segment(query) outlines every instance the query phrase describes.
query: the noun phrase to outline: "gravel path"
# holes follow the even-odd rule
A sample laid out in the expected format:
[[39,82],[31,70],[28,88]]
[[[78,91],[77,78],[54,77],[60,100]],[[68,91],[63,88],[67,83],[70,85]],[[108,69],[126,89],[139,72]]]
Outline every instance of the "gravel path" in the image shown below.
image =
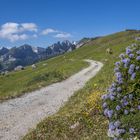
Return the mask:
[[87,81],[91,78],[96,75],[96,73],[100,70],[103,65],[102,63],[91,60],[84,60],[90,63],[89,67],[82,70],[76,74],[75,74],[69,78],[61,82],[52,84],[52,85],[45,87],[41,89],[22,96],[18,98],[14,99],[1,103],[0,104],[0,140],[20,140],[30,129],[35,128],[38,123],[43,119],[46,117],[51,115],[57,112],[62,105],[63,105],[65,101],[67,101],[70,96],[76,91],[83,87]]

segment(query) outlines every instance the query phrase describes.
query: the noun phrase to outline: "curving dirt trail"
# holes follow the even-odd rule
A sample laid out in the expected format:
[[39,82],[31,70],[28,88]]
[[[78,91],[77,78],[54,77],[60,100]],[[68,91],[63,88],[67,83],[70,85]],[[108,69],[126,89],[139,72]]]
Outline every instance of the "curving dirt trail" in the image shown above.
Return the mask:
[[87,81],[91,78],[96,75],[96,73],[100,70],[103,65],[102,63],[91,60],[84,60],[90,63],[90,66],[84,69],[65,80],[61,82],[55,83],[51,85],[35,91],[24,95],[18,98],[9,100],[0,104],[0,140],[20,140],[30,129],[35,128],[38,123],[43,119],[46,117],[51,115],[57,112],[62,105],[67,101],[69,97],[73,95],[75,91],[76,91],[83,87]]

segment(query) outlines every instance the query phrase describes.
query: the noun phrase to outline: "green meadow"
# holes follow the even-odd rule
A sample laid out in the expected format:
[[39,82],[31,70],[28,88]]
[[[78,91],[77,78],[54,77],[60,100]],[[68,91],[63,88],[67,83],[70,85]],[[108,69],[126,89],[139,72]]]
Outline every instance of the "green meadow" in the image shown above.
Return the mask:
[[61,81],[65,79],[71,75],[77,72],[88,65],[87,63],[81,60],[75,60],[66,58],[63,56],[58,56],[57,58],[53,58],[36,64],[38,68],[34,69],[33,70],[31,66],[25,67],[25,70],[18,71],[14,72],[11,72],[3,76],[0,76],[0,99],[1,101],[12,98],[17,97],[23,94],[28,92],[33,91],[42,87],[49,85],[49,84]]
[[[107,88],[114,78],[113,71],[114,67],[114,63],[119,59],[118,57],[120,53],[124,52],[126,47],[131,44],[135,42],[135,37],[140,36],[140,31],[124,31],[93,40],[89,42],[84,46],[72,52],[63,55],[58,57],[51,60],[45,62],[48,63],[48,67],[52,65],[50,69],[51,73],[54,69],[60,72],[63,70],[62,77],[57,79],[62,80],[67,77],[83,68],[88,65],[81,60],[86,59],[91,59],[99,61],[103,63],[104,65],[97,75],[88,82],[87,83],[84,88],[76,92],[62,108],[55,114],[45,119],[37,125],[36,129],[30,131],[23,139],[26,140],[85,140],[108,140],[107,131],[107,123],[108,123],[107,119],[103,116],[102,111],[101,104],[101,95],[105,93]],[[29,67],[25,72],[29,74],[31,73],[32,76],[31,79],[34,79],[34,74],[32,75],[32,71]],[[111,48],[113,50],[113,54],[107,54],[106,51],[107,48]],[[39,73],[46,70],[40,67],[44,62],[40,63]],[[33,80],[33,85],[38,85],[42,80],[39,82]],[[3,83],[0,90],[0,92],[2,88],[3,90],[7,83]],[[10,92],[10,88],[7,93],[5,88],[5,98]],[[6,77],[1,77],[1,81],[6,81]],[[55,80],[50,82],[45,82],[45,84],[41,84],[44,86],[47,83],[56,82],[54,77]],[[64,62],[64,57],[66,61],[71,61],[68,63]],[[56,65],[60,65],[60,70]],[[26,75],[23,71],[23,77]],[[15,76],[19,77],[17,72]],[[19,87],[19,92],[22,87]],[[74,129],[71,127],[75,125]],[[30,78],[27,80],[30,81]],[[15,90],[16,92],[16,87]]]

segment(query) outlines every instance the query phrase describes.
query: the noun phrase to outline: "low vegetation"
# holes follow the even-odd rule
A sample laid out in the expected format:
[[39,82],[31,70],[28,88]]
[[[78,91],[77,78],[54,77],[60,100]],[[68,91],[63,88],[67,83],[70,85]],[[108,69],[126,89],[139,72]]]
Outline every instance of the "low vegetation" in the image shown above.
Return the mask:
[[140,100],[139,102],[140,96],[140,46],[136,44],[133,44],[127,48],[126,49],[126,53],[120,55],[121,61],[117,62],[116,61],[116,66],[114,70],[115,72],[115,79],[111,86],[109,87],[108,92],[108,93],[102,96],[104,102],[103,105],[104,110],[104,114],[109,120],[109,124],[108,135],[113,138],[116,139],[122,138],[127,139],[140,139],[140,125],[139,127],[140,121]]
[[35,64],[38,66],[34,69],[33,70],[31,66],[27,67],[26,66],[24,70],[16,71],[14,71],[0,76],[0,99],[1,101],[12,98],[17,97],[23,94],[48,85],[52,83],[58,82],[65,79],[71,75],[77,72],[83,68],[88,66],[88,63],[85,62],[81,60],[74,60],[67,58],[66,58],[62,56],[58,56],[60,57],[50,59],[50,60],[45,61]]
[[[45,119],[37,125],[36,129],[33,130],[22,139],[26,140],[64,140],[79,140],[77,139],[84,140],[108,140],[107,132],[108,128],[108,120],[104,117],[102,107],[102,103],[101,96],[106,93],[107,87],[111,84],[114,77],[113,71],[114,67],[114,63],[119,59],[118,55],[125,51],[125,47],[135,42],[135,37],[140,36],[140,32],[136,31],[124,31],[126,32],[121,32],[111,35],[100,38],[89,42],[83,47],[73,52],[64,55],[68,59],[77,59],[75,60],[90,59],[101,61],[104,65],[104,66],[97,75],[88,82],[87,83],[84,88],[76,92],[62,108],[55,114]],[[105,53],[107,48],[112,48],[112,54]],[[129,121],[126,118],[125,121]]]

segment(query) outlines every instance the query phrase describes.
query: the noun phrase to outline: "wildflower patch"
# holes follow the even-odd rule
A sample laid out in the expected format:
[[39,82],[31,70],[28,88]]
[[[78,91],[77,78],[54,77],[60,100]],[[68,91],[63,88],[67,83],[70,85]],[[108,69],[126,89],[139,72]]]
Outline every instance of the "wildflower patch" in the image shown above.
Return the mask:
[[100,91],[96,91],[90,95],[87,100],[87,107],[90,111],[91,109],[94,110],[96,112],[97,111],[101,111],[101,106],[99,102],[102,100],[100,100],[101,94],[101,92]]
[[132,45],[126,48],[126,53],[120,55],[120,61],[115,63],[115,67],[114,70],[115,74],[115,79],[114,81],[107,91],[107,94],[106,94],[102,96],[103,104],[104,115],[108,118],[109,122],[108,131],[108,136],[116,140],[121,138],[122,139],[134,139],[136,138],[140,139],[140,88],[140,46],[135,44],[132,44]]

